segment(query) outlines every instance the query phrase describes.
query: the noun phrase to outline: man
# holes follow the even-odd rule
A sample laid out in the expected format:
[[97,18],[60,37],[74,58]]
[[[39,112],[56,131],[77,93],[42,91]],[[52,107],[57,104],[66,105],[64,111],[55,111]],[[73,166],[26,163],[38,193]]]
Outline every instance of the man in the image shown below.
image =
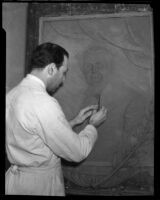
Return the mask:
[[[92,105],[82,109],[77,117],[70,122],[67,121],[61,107],[56,99],[48,94],[52,93],[64,82],[66,74],[68,70],[67,64],[69,56],[68,52],[58,45],[50,43],[45,43],[38,46],[33,52],[30,65],[31,71],[20,83],[7,94],[6,101],[6,150],[11,166],[6,173],[5,193],[8,194],[31,195],[40,195],[65,196],[63,177],[61,167],[61,158],[74,162],[79,162],[86,158],[92,149],[97,138],[97,132],[95,127],[101,124],[106,119],[106,109],[103,107],[100,111],[96,111],[98,105]],[[78,134],[73,131],[72,127],[82,122],[90,116],[89,124]]]

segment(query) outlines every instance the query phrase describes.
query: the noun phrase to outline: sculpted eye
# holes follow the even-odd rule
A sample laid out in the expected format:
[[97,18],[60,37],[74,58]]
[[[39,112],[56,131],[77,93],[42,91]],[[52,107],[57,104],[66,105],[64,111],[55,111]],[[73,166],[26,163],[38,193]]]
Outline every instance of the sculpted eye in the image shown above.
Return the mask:
[[91,63],[87,63],[85,66],[85,71],[88,72],[92,72],[93,68],[93,64]]

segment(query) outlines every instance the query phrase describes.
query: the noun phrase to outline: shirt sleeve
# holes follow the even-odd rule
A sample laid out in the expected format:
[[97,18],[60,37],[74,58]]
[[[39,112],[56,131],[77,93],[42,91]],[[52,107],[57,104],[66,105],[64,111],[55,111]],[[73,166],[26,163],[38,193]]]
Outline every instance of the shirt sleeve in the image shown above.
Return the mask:
[[97,138],[97,131],[95,127],[91,125],[88,125],[78,134],[73,131],[62,110],[60,106],[56,100],[51,100],[47,101],[41,99],[41,105],[37,107],[36,114],[38,119],[39,125],[38,131],[40,135],[43,139],[46,145],[50,147],[54,154],[65,159],[69,161],[79,162],[86,158],[91,151]]

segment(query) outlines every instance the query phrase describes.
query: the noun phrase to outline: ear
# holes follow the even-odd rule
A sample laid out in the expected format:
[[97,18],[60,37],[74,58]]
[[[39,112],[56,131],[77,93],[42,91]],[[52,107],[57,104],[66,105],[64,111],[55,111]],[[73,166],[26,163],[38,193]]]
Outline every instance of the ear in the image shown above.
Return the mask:
[[54,63],[52,63],[47,66],[47,71],[50,76],[53,76],[57,71],[57,69]]

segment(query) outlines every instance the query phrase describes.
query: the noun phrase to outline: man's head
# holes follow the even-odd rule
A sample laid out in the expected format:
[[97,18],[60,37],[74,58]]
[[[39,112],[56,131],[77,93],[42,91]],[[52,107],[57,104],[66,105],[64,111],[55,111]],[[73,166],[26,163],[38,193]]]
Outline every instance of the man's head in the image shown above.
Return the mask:
[[30,64],[30,69],[31,73],[37,76],[43,80],[46,86],[47,91],[50,93],[51,93],[58,87],[62,84],[65,79],[66,74],[68,70],[67,65],[69,54],[64,48],[56,44],[51,43],[47,42],[49,43],[44,43],[36,47],[32,54]]

